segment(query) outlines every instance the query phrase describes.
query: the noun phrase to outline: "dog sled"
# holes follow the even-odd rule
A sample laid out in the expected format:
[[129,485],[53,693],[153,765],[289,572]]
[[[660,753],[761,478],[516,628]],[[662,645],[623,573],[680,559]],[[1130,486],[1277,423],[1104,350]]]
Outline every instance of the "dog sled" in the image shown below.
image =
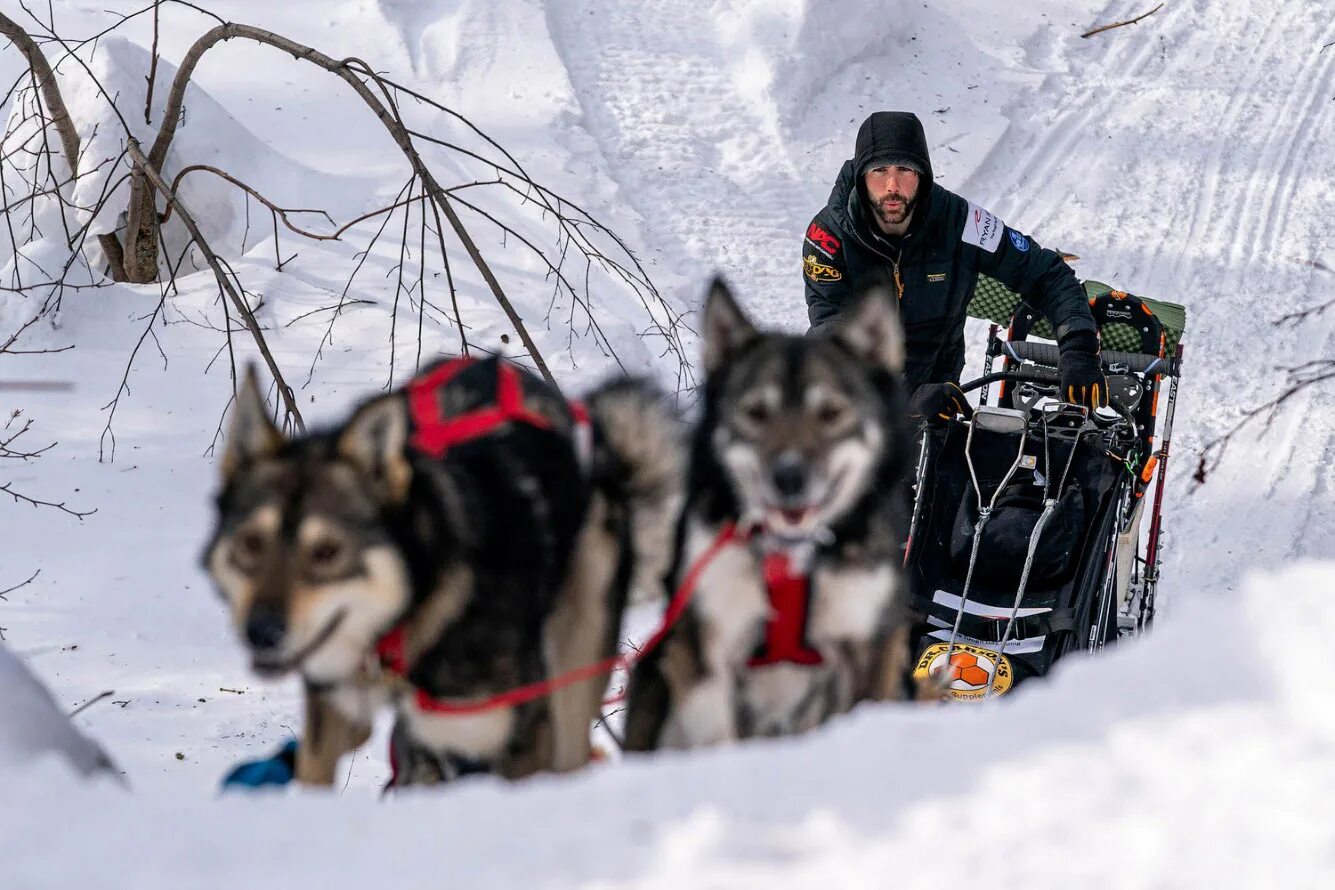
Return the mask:
[[1092,313],[1100,327],[1111,406],[1095,411],[1060,401],[1057,377],[1058,346],[1030,339],[1053,334],[1045,319],[996,282],[982,278],[969,314],[991,321],[983,376],[961,385],[963,391],[982,391],[977,410],[924,431],[906,559],[920,621],[914,632],[914,677],[942,676],[952,699],[973,700],[1005,694],[1017,684],[1048,673],[1057,660],[1074,651],[1096,652],[1123,636],[1145,633],[1154,620],[1162,534],[1162,504],[1182,355],[1184,307],[1133,296],[1094,281],[1085,283]]

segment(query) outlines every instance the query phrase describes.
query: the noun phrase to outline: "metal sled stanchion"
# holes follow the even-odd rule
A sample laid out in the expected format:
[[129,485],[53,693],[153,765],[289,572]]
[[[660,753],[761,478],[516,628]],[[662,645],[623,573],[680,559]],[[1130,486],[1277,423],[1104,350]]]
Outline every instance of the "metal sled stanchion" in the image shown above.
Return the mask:
[[[1014,630],[1014,626],[1024,598],[1038,545],[1043,531],[1054,510],[1064,489],[1080,443],[1079,437],[1073,442],[1061,475],[1054,489],[1052,485],[1048,415],[1046,410],[1042,416],[1044,452],[1044,475],[1043,509],[1028,540],[1026,558],[1018,584],[1014,601],[1003,635],[996,651],[999,664]],[[997,670],[993,669],[983,699],[990,697],[995,686]]]
[[912,552],[914,542],[921,516],[925,475],[929,457],[930,437],[925,429],[919,429],[919,457],[915,479],[914,500],[908,533],[905,543],[904,550],[903,564],[907,565]]
[[1183,348],[1179,342],[1176,351],[1173,374],[1170,379],[1168,401],[1157,469],[1158,475],[1146,553],[1144,585],[1140,606],[1139,625],[1141,632],[1153,622],[1159,572],[1159,556],[1161,532],[1161,513],[1174,418],[1177,393],[1183,354]]
[[[970,557],[961,598],[942,663],[948,666],[955,646],[965,611],[976,565],[982,533],[1002,492],[1023,461],[1027,420],[1023,412],[1011,409],[980,406],[971,418],[965,445],[965,457],[974,490],[978,500],[979,517],[974,529]],[[1015,458],[985,507],[974,463],[972,448],[975,430],[980,429],[1001,434],[1018,434],[1019,442]]]

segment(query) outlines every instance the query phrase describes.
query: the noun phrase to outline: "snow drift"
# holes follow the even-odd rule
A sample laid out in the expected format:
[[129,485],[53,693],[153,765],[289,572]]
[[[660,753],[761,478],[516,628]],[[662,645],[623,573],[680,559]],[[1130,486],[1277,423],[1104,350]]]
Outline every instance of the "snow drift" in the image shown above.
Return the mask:
[[[1241,593],[1193,601],[1161,633],[1096,660],[1068,663],[1052,678],[987,707],[867,705],[805,737],[741,744],[727,749],[630,758],[617,765],[508,785],[492,779],[469,780],[447,793],[420,791],[379,803],[370,793],[300,793],[188,802],[160,779],[131,796],[107,787],[82,787],[65,768],[0,773],[8,802],[0,814],[0,877],[12,887],[92,886],[149,890],[195,886],[372,886],[392,875],[396,886],[524,887],[761,888],[775,885],[861,887],[973,882],[982,874],[1003,885],[1108,887],[1263,886],[1280,875],[1323,874],[1335,865],[1323,822],[1309,818],[1311,804],[1335,789],[1335,729],[1322,683],[1287,653],[1320,653],[1335,633],[1335,564],[1310,563],[1246,580]],[[50,855],[52,837],[80,856]],[[1287,609],[1306,618],[1296,629]]]

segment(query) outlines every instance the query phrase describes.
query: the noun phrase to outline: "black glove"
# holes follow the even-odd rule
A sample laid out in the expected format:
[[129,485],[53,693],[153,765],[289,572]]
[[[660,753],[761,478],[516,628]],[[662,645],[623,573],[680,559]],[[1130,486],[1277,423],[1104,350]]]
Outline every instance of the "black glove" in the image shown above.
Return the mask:
[[1093,409],[1106,406],[1108,402],[1108,386],[1101,366],[1098,335],[1091,331],[1078,331],[1068,335],[1060,341],[1060,352],[1058,365],[1061,395],[1065,401]]
[[915,391],[909,401],[909,417],[916,422],[925,422],[930,425],[937,425],[949,421],[957,414],[963,415],[966,420],[972,416],[972,409],[958,385],[952,382],[922,384]]

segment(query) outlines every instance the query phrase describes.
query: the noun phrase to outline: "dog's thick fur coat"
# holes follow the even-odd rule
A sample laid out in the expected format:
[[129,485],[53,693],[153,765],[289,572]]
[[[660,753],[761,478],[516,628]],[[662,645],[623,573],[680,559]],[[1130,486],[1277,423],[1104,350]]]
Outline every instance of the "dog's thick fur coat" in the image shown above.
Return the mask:
[[[706,378],[702,417],[693,438],[684,515],[679,525],[670,588],[680,581],[730,523],[742,531],[701,573],[690,606],[661,646],[636,666],[631,683],[626,730],[628,750],[691,747],[750,737],[803,732],[864,699],[904,698],[908,681],[907,590],[901,567],[912,444],[900,381],[904,358],[902,336],[891,299],[873,291],[828,335],[804,338],[756,331],[723,284],[715,281],[706,301],[704,330]],[[772,606],[762,569],[764,555],[780,551],[810,566],[804,643],[820,654],[820,664],[754,662],[758,647],[764,647]]]
[[[540,770],[576,769],[590,758],[590,724],[598,715],[605,678],[593,678],[532,701],[476,713],[441,713],[418,706],[417,692],[455,703],[475,701],[597,661],[614,653],[624,604],[632,584],[659,585],[666,568],[673,517],[679,507],[682,456],[675,423],[652,388],[630,380],[614,383],[588,396],[593,447],[581,463],[573,412],[557,392],[517,368],[525,407],[542,418],[547,427],[512,420],[433,457],[414,447],[414,418],[403,390],[367,401],[344,426],[287,442],[269,420],[252,373],[240,394],[222,466],[217,528],[203,558],[260,673],[300,672],[306,683],[307,713],[297,756],[297,778],[305,783],[330,784],[339,758],[366,740],[374,710],[389,701],[398,711],[393,743],[397,784],[435,782],[480,769],[515,778]],[[446,419],[489,406],[497,397],[498,359],[470,363],[434,394]],[[401,629],[407,675],[399,678],[379,670],[374,649],[391,627]]]

